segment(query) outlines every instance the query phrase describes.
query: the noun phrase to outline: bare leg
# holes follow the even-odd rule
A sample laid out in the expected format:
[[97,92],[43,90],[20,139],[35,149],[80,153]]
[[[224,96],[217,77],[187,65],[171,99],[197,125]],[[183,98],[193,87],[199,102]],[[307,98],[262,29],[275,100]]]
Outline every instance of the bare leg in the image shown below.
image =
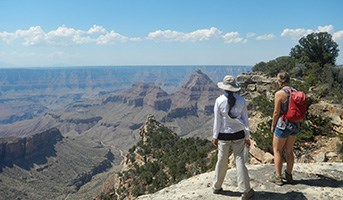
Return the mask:
[[274,159],[275,175],[277,176],[281,176],[282,166],[282,157],[283,147],[284,147],[286,142],[286,138],[279,138],[274,135],[273,138],[273,145]]
[[292,172],[294,164],[294,155],[293,151],[294,145],[296,138],[297,137],[290,135],[292,136],[287,137],[285,145],[286,160],[287,164],[287,173],[292,174]]

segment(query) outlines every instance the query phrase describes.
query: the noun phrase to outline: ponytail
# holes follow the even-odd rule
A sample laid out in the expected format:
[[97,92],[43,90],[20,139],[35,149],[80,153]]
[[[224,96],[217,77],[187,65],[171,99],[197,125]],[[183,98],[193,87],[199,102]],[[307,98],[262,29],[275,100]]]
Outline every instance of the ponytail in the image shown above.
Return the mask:
[[237,118],[235,117],[231,114],[231,110],[234,105],[235,105],[236,101],[236,99],[233,94],[234,94],[233,92],[229,91],[225,91],[225,96],[227,97],[228,105],[229,103],[229,108],[228,115],[232,118]]

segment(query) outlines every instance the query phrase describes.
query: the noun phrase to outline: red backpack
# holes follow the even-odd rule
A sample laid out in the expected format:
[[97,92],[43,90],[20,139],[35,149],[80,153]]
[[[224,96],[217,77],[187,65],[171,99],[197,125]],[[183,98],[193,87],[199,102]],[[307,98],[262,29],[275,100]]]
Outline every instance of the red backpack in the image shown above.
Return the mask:
[[287,100],[289,101],[288,106],[287,112],[282,117],[287,119],[291,122],[296,122],[301,121],[305,118],[306,108],[306,94],[302,91],[296,90],[293,88],[288,87],[284,87],[283,89],[287,94],[289,99]]

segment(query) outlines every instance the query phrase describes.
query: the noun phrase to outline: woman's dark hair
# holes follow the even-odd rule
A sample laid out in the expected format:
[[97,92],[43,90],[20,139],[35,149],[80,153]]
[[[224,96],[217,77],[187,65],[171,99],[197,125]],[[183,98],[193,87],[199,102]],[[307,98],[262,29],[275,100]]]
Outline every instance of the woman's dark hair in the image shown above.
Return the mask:
[[231,110],[234,105],[235,105],[236,101],[236,99],[233,94],[234,94],[233,92],[229,91],[225,91],[225,96],[227,97],[229,106],[229,110],[228,115],[232,118],[237,118],[231,114]]

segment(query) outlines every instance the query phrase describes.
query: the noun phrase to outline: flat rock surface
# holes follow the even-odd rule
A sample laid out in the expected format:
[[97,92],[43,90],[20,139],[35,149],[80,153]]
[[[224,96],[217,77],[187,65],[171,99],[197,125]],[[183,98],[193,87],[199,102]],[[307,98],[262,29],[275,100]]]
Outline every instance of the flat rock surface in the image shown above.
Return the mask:
[[[320,200],[327,199],[342,199],[343,195],[343,163],[296,163],[293,172],[294,183],[290,184],[285,184],[281,186],[276,185],[268,181],[269,176],[274,172],[274,165],[270,164],[266,165],[247,165],[248,168],[252,187],[255,191],[255,196],[251,199],[273,199],[280,200],[287,199],[291,200],[302,199],[316,199]],[[223,186],[224,192],[221,194],[213,194],[211,186],[212,185],[213,171],[195,176],[163,189],[153,194],[140,196],[138,199],[143,200],[185,200],[189,199],[196,200],[215,200],[240,199],[240,194],[238,191],[236,177],[236,170],[234,168],[228,170]]]

